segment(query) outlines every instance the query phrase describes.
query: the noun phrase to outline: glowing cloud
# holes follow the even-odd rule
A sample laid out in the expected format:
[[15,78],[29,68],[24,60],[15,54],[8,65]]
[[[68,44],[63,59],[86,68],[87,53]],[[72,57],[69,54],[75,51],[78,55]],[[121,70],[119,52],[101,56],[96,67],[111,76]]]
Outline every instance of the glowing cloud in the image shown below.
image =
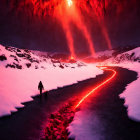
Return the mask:
[[108,29],[105,23],[105,19],[104,18],[106,14],[110,14],[110,12],[113,8],[114,14],[114,16],[118,17],[126,8],[131,8],[128,6],[132,5],[133,7],[137,4],[136,0],[132,0],[131,4],[126,1],[114,0],[116,1],[108,0],[23,0],[19,1],[15,0],[11,0],[8,2],[9,8],[10,10],[15,11],[18,13],[25,12],[23,13],[27,12],[28,16],[33,16],[33,15],[41,17],[46,17],[44,16],[48,15],[52,16],[58,19],[62,24],[62,26],[64,30],[71,55],[75,57],[75,51],[74,40],[71,29],[70,30],[71,22],[72,22],[81,30],[88,43],[89,49],[93,56],[95,52],[93,40],[90,32],[89,31],[87,24],[84,22],[82,13],[86,13],[92,18],[96,19],[101,27],[102,33],[108,45],[108,48],[111,49],[112,47],[111,41],[109,36]]
[[72,0],[67,0],[68,5],[69,7],[73,4]]
[[83,21],[79,10],[78,9],[77,5],[76,5],[75,1],[69,0],[67,0],[68,8],[66,4],[66,2],[65,4],[62,0],[61,2],[55,10],[55,14],[54,14],[61,23],[66,35],[67,41],[71,55],[72,56],[75,58],[76,58],[76,56],[74,44],[74,39],[72,35],[72,30],[71,32],[70,25],[72,21],[77,27],[78,28],[82,31],[83,35],[84,35],[89,47],[88,49],[90,50],[92,56],[94,56],[95,53],[94,46],[91,36],[86,26]]

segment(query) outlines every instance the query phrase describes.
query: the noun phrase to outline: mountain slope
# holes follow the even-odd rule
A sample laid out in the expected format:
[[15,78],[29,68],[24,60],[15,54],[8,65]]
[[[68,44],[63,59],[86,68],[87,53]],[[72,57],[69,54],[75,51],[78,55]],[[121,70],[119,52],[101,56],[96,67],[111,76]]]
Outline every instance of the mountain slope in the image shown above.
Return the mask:
[[55,59],[51,57],[46,53],[45,55],[38,55],[34,52],[32,51],[19,49],[12,47],[8,47],[0,46],[0,76],[2,80],[0,82],[0,116],[11,114],[11,111],[17,111],[16,107],[23,107],[22,102],[30,101],[33,99],[30,97],[39,94],[39,92],[37,88],[38,86],[39,81],[42,81],[45,88],[45,91],[47,91],[75,83],[77,83],[77,81],[81,81],[95,76],[102,73],[102,71],[97,68],[95,64],[85,64],[79,61],[74,63],[75,62],[69,63],[72,61],[65,63],[66,62],[62,62],[58,59]]

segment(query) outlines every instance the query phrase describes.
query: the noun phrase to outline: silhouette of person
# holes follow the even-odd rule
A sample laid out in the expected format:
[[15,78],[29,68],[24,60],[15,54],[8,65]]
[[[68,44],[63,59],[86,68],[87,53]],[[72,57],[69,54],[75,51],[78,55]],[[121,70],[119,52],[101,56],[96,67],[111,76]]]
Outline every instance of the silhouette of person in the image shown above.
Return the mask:
[[44,88],[44,87],[41,81],[40,81],[38,86],[38,90],[40,90],[40,95],[42,95],[42,91]]

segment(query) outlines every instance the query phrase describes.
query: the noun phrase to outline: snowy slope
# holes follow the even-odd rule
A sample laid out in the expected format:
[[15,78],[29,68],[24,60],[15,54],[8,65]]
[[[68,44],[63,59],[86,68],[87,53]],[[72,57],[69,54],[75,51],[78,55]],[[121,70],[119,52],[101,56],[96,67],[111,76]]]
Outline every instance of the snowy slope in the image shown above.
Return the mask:
[[102,65],[111,65],[118,66],[130,69],[131,70],[136,71],[138,74],[138,79],[135,81],[131,83],[127,86],[125,91],[120,95],[120,97],[125,99],[125,104],[128,108],[128,116],[132,119],[136,119],[134,120],[140,121],[140,100],[139,102],[140,96],[140,47],[136,48],[127,52],[120,54],[115,57],[111,58],[110,59],[105,61]]
[[83,62],[89,63],[102,62],[112,57],[114,52],[116,51],[113,50],[108,50],[104,51],[98,52],[93,56],[89,56],[82,59]]
[[140,47],[134,49],[121,54],[119,54],[116,56],[112,58],[110,58],[111,63],[120,63],[124,62],[128,63],[133,62],[140,62]]
[[[137,58],[138,57],[140,57],[136,55],[138,54],[139,55],[139,50],[138,52],[137,51],[138,48],[135,46],[128,46],[126,47],[118,48],[110,50],[101,51],[96,53],[94,56],[90,56],[83,58],[83,61],[88,63],[99,62],[103,62],[109,59],[116,58],[112,60],[116,61],[116,63],[120,63],[119,59],[120,60],[123,60],[121,61],[128,59],[128,60],[131,59],[133,61],[137,61],[136,57]],[[135,53],[132,52],[134,51]],[[135,55],[135,58],[134,57]]]
[[[136,121],[140,121],[140,47],[139,47],[129,51],[119,54],[118,53],[115,57],[113,56],[107,60],[99,64],[102,65],[115,66],[119,66],[125,68],[135,71],[138,73],[138,79],[127,86],[125,90],[121,95],[120,93],[120,98],[124,98],[125,100],[125,106],[129,107],[128,108],[128,117]],[[104,121],[99,118],[98,117],[99,114],[96,114],[96,110],[95,112],[91,112],[89,104],[91,105],[93,101],[94,100],[88,100],[84,105],[85,108],[80,111],[76,112],[74,119],[74,120],[70,125],[68,128],[68,129],[70,132],[69,138],[74,138],[77,140],[87,140],[85,139],[91,140],[96,139],[94,140],[99,140],[104,139],[105,134],[104,127]]]
[[88,64],[88,65],[81,62],[69,63],[65,63],[58,60],[53,59],[48,56],[47,53],[42,56],[41,55],[37,55],[37,53],[32,51],[19,49],[12,47],[8,47],[0,46],[0,75],[1,79],[0,84],[0,116],[11,114],[11,111],[16,111],[16,107],[23,107],[22,102],[30,101],[33,99],[30,97],[39,94],[39,92],[37,88],[40,80],[43,82],[46,91],[54,89],[75,83],[78,81],[84,80],[95,76],[102,73],[102,71],[97,68],[95,64]]

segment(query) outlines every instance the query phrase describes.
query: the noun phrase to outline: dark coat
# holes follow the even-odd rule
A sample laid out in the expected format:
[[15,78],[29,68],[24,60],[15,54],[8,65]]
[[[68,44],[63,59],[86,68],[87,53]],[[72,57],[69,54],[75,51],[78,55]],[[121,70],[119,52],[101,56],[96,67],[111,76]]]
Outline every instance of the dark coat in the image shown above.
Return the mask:
[[40,90],[44,89],[44,87],[41,81],[40,80],[38,87],[39,91]]

